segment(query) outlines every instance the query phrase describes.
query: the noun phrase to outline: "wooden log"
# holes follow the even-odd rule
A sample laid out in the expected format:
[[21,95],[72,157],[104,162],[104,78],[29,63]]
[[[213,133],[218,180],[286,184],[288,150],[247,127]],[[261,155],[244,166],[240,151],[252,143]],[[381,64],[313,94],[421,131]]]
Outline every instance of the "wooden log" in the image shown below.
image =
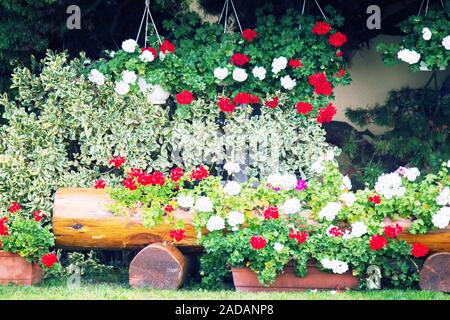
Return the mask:
[[188,272],[188,261],[176,247],[169,243],[155,243],[149,245],[140,251],[131,262],[129,269],[129,283],[131,287],[136,288],[149,287],[159,289],[177,289],[182,285]]
[[420,273],[420,278],[419,285],[422,290],[445,292],[450,292],[450,253],[436,253],[427,258]]

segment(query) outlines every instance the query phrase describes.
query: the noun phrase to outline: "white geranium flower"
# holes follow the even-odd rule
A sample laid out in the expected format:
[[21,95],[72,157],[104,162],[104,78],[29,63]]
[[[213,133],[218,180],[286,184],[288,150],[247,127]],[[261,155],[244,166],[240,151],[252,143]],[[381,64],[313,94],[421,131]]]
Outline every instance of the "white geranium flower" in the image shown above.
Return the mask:
[[348,271],[349,269],[348,265],[346,262],[338,260],[335,260],[332,270],[334,273],[338,274],[342,274]]
[[96,69],[92,69],[89,74],[88,79],[92,82],[99,86],[102,86],[105,82],[105,77],[100,71]]
[[233,80],[240,82],[242,82],[246,80],[248,76],[248,75],[244,69],[240,68],[235,68],[232,74]]
[[337,215],[342,208],[342,205],[338,202],[330,202],[332,203],[328,203],[324,208],[322,208],[318,214],[319,218],[322,219],[326,218],[325,219],[330,222],[334,220]]
[[432,35],[432,33],[430,29],[426,27],[425,26],[422,30],[422,35],[423,39],[427,41],[431,39]]
[[272,73],[277,74],[282,70],[286,68],[287,67],[288,59],[282,56],[281,57],[275,58],[273,59],[272,64]]
[[295,175],[289,174],[284,174],[281,179],[281,185],[282,189],[288,191],[294,189],[297,185],[297,179]]
[[232,196],[235,196],[239,194],[241,190],[241,187],[238,182],[234,181],[228,181],[225,186],[224,189],[225,194]]
[[229,173],[227,174],[232,174],[239,173],[241,170],[239,163],[229,162],[227,162],[224,166],[224,170],[225,170]]
[[122,42],[122,49],[126,52],[131,53],[135,52],[137,45],[138,45],[136,41],[132,39],[130,39]]
[[217,215],[212,215],[208,220],[206,226],[207,230],[211,232],[224,229],[225,227],[224,219]]
[[279,242],[276,242],[273,247],[274,247],[275,251],[280,252],[283,250],[284,246],[284,245]]
[[134,71],[130,71],[126,70],[122,72],[122,79],[125,83],[132,84],[136,82],[137,78],[137,76],[135,72]]
[[181,194],[177,197],[177,202],[180,207],[188,209],[192,207],[194,205],[194,201],[195,201],[193,197],[189,195],[185,195]]
[[242,225],[245,221],[245,217],[243,213],[235,211],[233,211],[228,214],[228,222],[230,226],[235,227],[239,225]]
[[282,206],[281,205],[280,209],[284,214],[294,214],[298,213],[301,209],[301,204],[299,199],[295,198],[291,198],[291,199],[286,200]]
[[450,35],[446,36],[444,39],[443,37],[442,44],[446,50],[450,50]]
[[444,206],[449,205],[450,207],[450,189],[449,187],[445,187],[439,194],[436,199],[436,203],[441,206]]
[[130,89],[130,88],[129,84],[123,81],[120,81],[116,83],[115,88],[115,92],[120,95],[124,95],[128,93]]
[[442,229],[446,228],[448,226],[450,218],[450,207],[442,207],[434,214],[432,218],[432,222],[434,226],[439,228]]
[[283,176],[279,173],[272,173],[274,174],[270,174],[267,178],[267,183],[271,186],[275,188],[281,188],[282,184],[282,182]]
[[326,269],[331,269],[333,264],[331,259],[325,258],[321,260],[321,262],[322,266]]
[[209,198],[205,196],[203,196],[198,198],[195,204],[195,210],[201,212],[212,212],[213,210],[213,204]]
[[280,79],[281,85],[281,86],[287,90],[292,90],[296,85],[296,80],[291,78],[288,74]]
[[413,64],[417,63],[420,59],[421,55],[415,51],[413,50],[403,49],[399,51],[397,55],[398,59],[399,59],[409,64]]
[[402,197],[406,189],[400,185],[402,184],[400,175],[396,172],[388,174],[384,174],[379,177],[375,185],[375,191],[379,194],[385,197],[386,199],[390,199],[394,197]]
[[254,77],[258,78],[260,80],[264,80],[266,76],[266,72],[267,72],[265,68],[263,67],[254,67],[252,71]]
[[413,167],[415,168],[406,168],[406,171],[404,175],[410,182],[412,182],[416,180],[419,175],[420,177],[420,172],[417,168]]
[[227,68],[226,67],[220,68],[222,67],[218,67],[214,69],[214,76],[219,80],[223,80],[228,76],[229,72]]
[[340,187],[341,190],[351,190],[352,188],[352,184],[350,179],[347,175],[342,178],[342,183]]
[[152,62],[156,58],[153,53],[149,50],[144,50],[139,57],[141,61],[146,62]]
[[356,202],[357,199],[354,193],[352,192],[345,192],[340,196],[340,200],[344,202],[348,208],[349,207],[352,206],[354,202]]
[[367,233],[367,227],[364,223],[364,222],[359,221],[351,224],[351,236],[354,237],[360,237]]

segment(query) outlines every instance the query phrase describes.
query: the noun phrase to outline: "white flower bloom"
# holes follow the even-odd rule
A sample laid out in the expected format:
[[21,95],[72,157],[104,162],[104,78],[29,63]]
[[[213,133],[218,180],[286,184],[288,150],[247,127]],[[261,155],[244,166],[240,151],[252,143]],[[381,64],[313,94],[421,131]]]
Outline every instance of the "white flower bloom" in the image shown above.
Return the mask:
[[436,203],[441,206],[444,206],[449,205],[450,207],[450,189],[449,187],[445,187],[439,194],[436,199]]
[[225,170],[229,173],[227,174],[239,173],[241,170],[239,163],[229,162],[227,162],[224,166],[224,170]]
[[406,168],[406,171],[404,175],[410,182],[412,182],[416,180],[419,175],[420,177],[420,172],[417,168],[413,167],[415,168]]
[[367,233],[367,226],[362,222],[359,221],[357,222],[352,223],[351,228],[351,236],[354,237],[360,237]]
[[203,196],[198,198],[195,204],[195,210],[201,212],[212,212],[213,210],[213,204],[209,198],[205,196]]
[[283,176],[279,173],[272,173],[274,174],[270,174],[267,178],[267,183],[271,185],[272,187],[277,188],[281,188]]
[[210,231],[210,232],[224,229],[225,227],[224,219],[217,215],[212,215],[208,220],[206,226],[207,230]]
[[347,175],[342,178],[342,183],[340,189],[343,190],[351,190],[352,188],[352,184],[350,179]]
[[415,51],[413,50],[403,49],[399,51],[397,55],[398,59],[410,64],[413,64],[417,63],[420,59],[421,55]]
[[329,258],[325,258],[321,260],[321,263],[323,267],[327,269],[331,269],[332,267],[332,260],[328,259]]
[[92,82],[98,85],[98,86],[102,86],[105,82],[105,77],[101,72],[96,69],[92,69],[89,74],[88,79]]
[[342,206],[340,203],[336,202],[332,202],[330,203],[329,203],[323,208],[321,210],[318,214],[319,218],[322,219],[326,218],[325,219],[330,222],[334,220],[337,215],[342,208]]
[[288,59],[282,56],[281,57],[275,58],[273,59],[272,64],[272,71],[274,74],[278,74],[279,72],[287,67]]
[[274,247],[275,251],[280,252],[283,250],[284,246],[284,245],[279,242],[276,242],[273,247]]
[[352,192],[344,192],[340,197],[339,199],[345,203],[347,207],[348,207],[352,206],[354,202],[356,202],[357,199],[354,193]]
[[422,30],[422,35],[423,39],[427,41],[431,39],[432,35],[432,33],[430,29],[426,27],[425,26]]
[[282,206],[281,205],[280,209],[284,214],[293,214],[298,213],[301,209],[301,204],[299,199],[295,198],[291,198],[291,199],[286,200]]
[[111,51],[109,54],[109,55],[112,59],[115,55],[117,53],[115,51]]
[[235,211],[233,211],[228,214],[228,222],[230,226],[235,227],[244,223],[245,221],[245,217],[243,213]]
[[326,259],[322,259],[321,262],[322,266],[326,269],[331,269],[334,273],[341,274],[345,273],[349,268],[347,263],[346,262],[335,259],[331,259],[325,258]]
[[150,89],[151,85],[147,83],[145,79],[141,77],[139,77],[138,80],[138,85],[141,92],[144,93],[148,91]]
[[442,44],[446,50],[450,50],[450,35],[446,36],[444,39],[443,37]]
[[150,50],[144,50],[139,57],[141,61],[146,62],[150,62],[154,60],[155,60],[156,57],[154,55]]
[[123,81],[120,81],[116,83],[115,88],[115,92],[120,95],[124,95],[128,93],[130,89],[129,84]]
[[296,85],[296,80],[291,78],[288,74],[280,79],[281,85],[281,86],[287,90],[292,90]]
[[252,71],[254,77],[258,78],[260,80],[264,80],[266,76],[266,69],[263,67],[254,67]]
[[135,40],[131,39],[127,40],[122,42],[122,49],[126,52],[131,53],[135,52],[137,46],[137,42]]
[[446,228],[449,223],[450,217],[450,207],[443,207],[437,211],[438,212],[434,214],[432,218],[432,222],[434,226],[439,228],[442,229]]
[[137,76],[135,72],[134,71],[130,71],[126,70],[122,72],[122,78],[123,82],[130,84],[132,84],[136,82],[137,78]]
[[180,207],[188,209],[192,207],[194,205],[194,201],[195,201],[193,197],[189,195],[185,195],[181,194],[177,197],[177,202]]
[[241,190],[241,187],[238,182],[234,181],[228,181],[225,186],[224,189],[225,194],[232,196],[235,196],[239,194]]
[[235,68],[232,74],[233,80],[240,82],[242,82],[246,80],[248,76],[248,75],[244,69],[240,68]]
[[281,181],[281,185],[282,189],[288,191],[294,189],[297,185],[297,179],[295,175],[290,174],[286,174],[282,176]]
[[388,174],[384,174],[379,177],[375,185],[375,191],[379,194],[385,197],[386,199],[390,199],[394,197],[402,197],[406,189],[400,185],[402,184],[400,175],[396,172]]
[[229,72],[227,68],[226,67],[220,68],[222,67],[218,67],[214,69],[214,75],[218,80],[222,80],[226,78],[228,76]]

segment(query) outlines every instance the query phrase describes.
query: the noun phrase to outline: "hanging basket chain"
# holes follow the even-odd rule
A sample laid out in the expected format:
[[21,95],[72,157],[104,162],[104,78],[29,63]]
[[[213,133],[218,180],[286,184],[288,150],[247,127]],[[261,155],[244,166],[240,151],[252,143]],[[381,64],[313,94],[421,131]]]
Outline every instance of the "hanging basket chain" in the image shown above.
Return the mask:
[[[425,2],[425,0],[422,0],[417,16],[420,16],[423,6]],[[428,12],[429,4],[429,0],[427,0],[426,3],[425,10],[425,14],[424,16],[426,17]],[[443,9],[445,9],[445,4],[444,6],[443,0],[440,0],[440,3]]]
[[[321,7],[317,0],[314,0],[314,1],[323,17],[325,20],[329,20],[328,19]],[[303,2],[301,14],[303,16],[305,12],[306,2],[308,0],[304,0]],[[301,23],[300,25],[299,23],[299,29],[303,28],[302,27]]]
[[223,16],[224,18],[224,34],[227,30],[227,22],[229,7],[230,2],[233,11],[236,18],[236,21],[240,30],[241,33],[244,33],[243,32],[238,15],[234,4],[233,0],[225,0],[224,6],[219,17],[218,22],[219,24],[221,21]]
[[144,11],[140,25],[136,38],[136,42],[138,42],[144,21],[144,19],[146,23],[145,27],[144,40],[144,47],[147,47],[147,37],[149,29],[148,27],[149,21],[149,17],[150,19],[158,39],[159,43],[162,44],[162,41],[159,34],[155,23],[150,10],[150,0],[145,0],[145,7]]

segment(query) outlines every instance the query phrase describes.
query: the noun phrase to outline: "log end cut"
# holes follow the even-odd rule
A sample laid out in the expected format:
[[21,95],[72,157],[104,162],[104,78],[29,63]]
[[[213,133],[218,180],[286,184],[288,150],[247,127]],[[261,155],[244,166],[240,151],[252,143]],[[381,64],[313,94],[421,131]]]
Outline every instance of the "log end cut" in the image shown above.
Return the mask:
[[446,253],[438,253],[434,254],[427,258],[420,273],[420,278],[419,285],[422,290],[444,292],[450,292],[450,253],[444,252]]

